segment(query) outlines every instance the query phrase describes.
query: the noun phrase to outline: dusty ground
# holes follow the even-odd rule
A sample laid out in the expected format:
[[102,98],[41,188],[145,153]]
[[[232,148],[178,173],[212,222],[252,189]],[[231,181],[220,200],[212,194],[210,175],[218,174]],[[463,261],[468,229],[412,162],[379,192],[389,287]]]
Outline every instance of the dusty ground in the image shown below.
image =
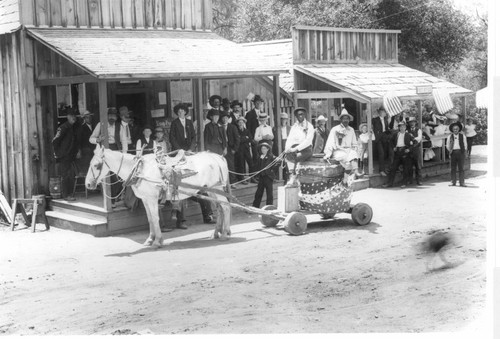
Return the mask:
[[[473,170],[466,181],[470,188],[448,187],[448,177],[426,180],[424,186],[404,189],[370,189],[355,193],[353,202],[367,202],[374,210],[373,222],[365,227],[355,227],[348,214],[339,214],[335,220],[309,224],[308,234],[296,237],[277,229],[263,229],[255,216],[245,216],[234,222],[232,240],[225,242],[209,239],[210,231],[206,225],[193,225],[188,231],[178,230],[164,234],[168,243],[162,250],[142,247],[146,232],[103,238],[56,229],[31,233],[26,228],[13,232],[0,226],[0,334],[108,334],[153,333],[157,334],[206,333],[401,332],[472,331],[485,328],[486,259],[486,163],[485,148],[476,148]],[[417,245],[430,229],[442,229],[455,236],[455,243],[445,252],[453,267],[441,268],[439,259],[434,262],[436,270],[426,271],[424,256],[418,254]]]

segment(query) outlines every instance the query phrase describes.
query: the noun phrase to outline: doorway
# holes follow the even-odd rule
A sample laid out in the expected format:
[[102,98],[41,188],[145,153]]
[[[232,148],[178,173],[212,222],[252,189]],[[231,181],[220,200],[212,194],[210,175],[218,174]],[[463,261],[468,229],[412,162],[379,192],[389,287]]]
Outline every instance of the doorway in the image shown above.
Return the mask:
[[118,109],[123,106],[126,106],[129,110],[133,112],[134,119],[137,126],[143,126],[149,123],[150,116],[147,114],[148,110],[146,97],[146,93],[142,92],[143,93],[116,94],[116,108]]

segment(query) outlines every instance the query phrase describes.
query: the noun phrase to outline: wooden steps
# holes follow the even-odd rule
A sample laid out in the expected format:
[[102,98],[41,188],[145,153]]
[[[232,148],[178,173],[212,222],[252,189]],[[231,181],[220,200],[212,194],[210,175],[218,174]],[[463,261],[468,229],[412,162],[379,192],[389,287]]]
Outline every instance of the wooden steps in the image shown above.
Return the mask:
[[66,229],[89,234],[96,236],[96,237],[108,235],[107,228],[107,223],[106,219],[97,219],[80,216],[79,214],[75,213],[67,213],[59,211],[46,211],[46,215],[48,219],[51,226],[63,229]]

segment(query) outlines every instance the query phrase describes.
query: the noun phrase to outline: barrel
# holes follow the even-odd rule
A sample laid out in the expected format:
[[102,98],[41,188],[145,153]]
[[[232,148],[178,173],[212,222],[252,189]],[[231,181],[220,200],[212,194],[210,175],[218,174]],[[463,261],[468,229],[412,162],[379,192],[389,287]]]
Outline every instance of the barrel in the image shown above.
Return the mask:
[[60,177],[51,177],[49,180],[49,190],[50,194],[53,199],[60,199],[62,196],[62,186],[61,188],[62,182],[62,178]]

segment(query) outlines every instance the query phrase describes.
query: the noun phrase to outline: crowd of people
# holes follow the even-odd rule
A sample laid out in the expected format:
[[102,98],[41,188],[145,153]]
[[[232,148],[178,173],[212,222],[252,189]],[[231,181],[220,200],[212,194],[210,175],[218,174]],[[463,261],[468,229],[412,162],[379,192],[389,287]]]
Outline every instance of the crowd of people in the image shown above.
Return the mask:
[[[360,123],[358,134],[350,124],[354,119],[344,107],[339,117],[340,123],[329,130],[326,126],[327,119],[321,115],[316,118],[315,127],[307,118],[308,111],[302,107],[294,109],[295,123],[290,126],[288,113],[280,113],[280,124],[272,128],[269,124],[269,114],[263,110],[264,100],[258,95],[254,95],[252,109],[243,114],[243,104],[237,100],[232,101],[213,94],[209,99],[210,108],[203,123],[204,150],[224,156],[228,165],[231,188],[236,188],[238,184],[258,183],[252,206],[260,207],[263,195],[266,191],[266,204],[273,204],[273,186],[281,164],[283,179],[289,185],[294,184],[297,164],[308,159],[314,154],[320,154],[325,162],[338,161],[345,169],[344,184],[352,177],[362,177],[365,173],[370,139],[378,156],[380,175],[388,177],[384,188],[393,186],[397,171],[402,171],[402,187],[412,183],[414,172],[417,185],[422,185],[422,146],[429,142],[434,147],[441,147],[444,137],[451,162],[452,170],[451,177],[452,185],[456,185],[456,168],[459,173],[459,184],[464,187],[463,174],[464,159],[470,155],[475,128],[469,118],[465,127],[454,119],[448,127],[443,116],[426,107],[423,128],[419,128],[416,119],[403,112],[389,119],[384,108],[380,107],[372,121],[372,132],[365,123]],[[150,154],[158,150],[167,153],[178,150],[195,152],[200,150],[197,143],[197,132],[189,113],[188,104],[180,103],[173,108],[176,118],[172,121],[168,135],[163,127],[137,126],[132,113],[124,106],[117,109],[112,107],[107,110],[108,121],[93,126],[91,112],[84,111],[79,122],[75,111],[67,108],[67,121],[59,127],[53,141],[57,172],[62,178],[62,196],[69,200],[75,200],[72,195],[75,163],[79,164],[80,170],[85,171],[92,158],[95,145],[104,141],[102,129],[107,128],[108,148],[126,153]],[[191,198],[200,204],[204,222],[213,224],[214,220],[210,203],[204,199]],[[118,201],[122,186],[114,175],[111,179],[111,192],[113,206]],[[286,161],[277,161],[279,141]],[[176,217],[182,219],[183,214],[181,209]],[[282,140],[276,140],[279,134]],[[431,141],[431,136],[438,136]]]

